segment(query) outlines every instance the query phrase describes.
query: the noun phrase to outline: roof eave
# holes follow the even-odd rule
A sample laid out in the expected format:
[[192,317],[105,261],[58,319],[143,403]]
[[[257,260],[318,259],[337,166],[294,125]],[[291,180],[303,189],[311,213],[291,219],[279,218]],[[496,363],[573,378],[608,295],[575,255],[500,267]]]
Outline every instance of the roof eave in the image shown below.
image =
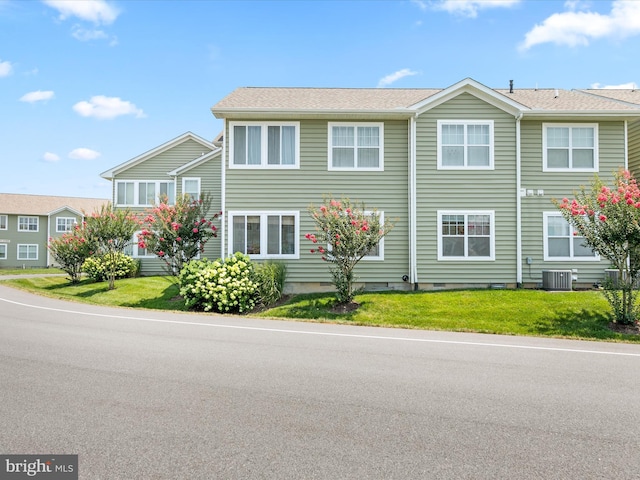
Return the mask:
[[248,118],[261,118],[298,117],[302,118],[307,117],[326,117],[349,116],[385,118],[408,118],[414,115],[414,110],[406,107],[401,107],[390,109],[334,109],[330,108],[322,109],[301,109],[279,108],[218,108],[212,107],[211,110],[214,116],[219,119]]

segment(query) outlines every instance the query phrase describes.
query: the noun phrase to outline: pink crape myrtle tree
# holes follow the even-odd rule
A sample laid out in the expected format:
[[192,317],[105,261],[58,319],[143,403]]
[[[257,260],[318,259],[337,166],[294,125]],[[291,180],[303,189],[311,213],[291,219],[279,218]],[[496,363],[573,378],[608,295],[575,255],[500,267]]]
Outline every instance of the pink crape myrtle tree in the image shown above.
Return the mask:
[[82,266],[86,259],[93,255],[95,249],[95,245],[87,239],[86,231],[86,221],[79,224],[75,224],[72,230],[59,237],[49,239],[48,249],[52,257],[64,272],[69,275],[71,283],[79,283],[81,276]]
[[347,198],[337,200],[326,196],[321,206],[310,205],[309,212],[315,224],[316,233],[308,233],[304,236],[314,244],[311,253],[319,255],[323,261],[329,263],[329,268],[337,294],[338,304],[347,304],[352,303],[356,293],[353,286],[355,280],[354,269],[360,260],[377,248],[381,239],[391,231],[393,225],[390,221],[380,222],[380,216],[376,210],[367,211],[363,203],[359,202],[353,202]]
[[637,324],[639,312],[636,300],[640,263],[640,190],[636,181],[628,171],[622,170],[615,174],[613,187],[606,186],[596,175],[590,188],[583,187],[575,194],[575,198],[571,200],[564,198],[560,201],[554,200],[556,206],[574,230],[574,235],[584,236],[584,243],[600,256],[609,260],[618,273],[615,280],[605,279],[603,292],[613,311],[614,322],[626,325]]
[[187,262],[195,258],[204,251],[204,247],[211,238],[217,237],[217,227],[212,223],[220,216],[222,212],[211,214],[212,198],[211,193],[201,193],[199,200],[194,200],[188,195],[182,195],[176,199],[175,205],[169,205],[166,197],[161,199],[160,203],[147,211],[143,221],[143,227],[138,237],[138,246],[159,257],[164,261],[165,269],[170,275],[177,276]]

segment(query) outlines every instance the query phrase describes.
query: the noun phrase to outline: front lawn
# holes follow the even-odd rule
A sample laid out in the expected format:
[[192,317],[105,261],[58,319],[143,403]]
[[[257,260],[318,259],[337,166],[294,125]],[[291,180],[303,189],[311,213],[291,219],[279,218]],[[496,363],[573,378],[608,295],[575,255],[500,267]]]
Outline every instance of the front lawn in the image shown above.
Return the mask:
[[[361,305],[357,310],[341,314],[333,313],[334,294],[312,294],[291,296],[286,303],[273,308],[255,312],[250,315],[266,318],[331,322],[360,325],[534,336],[543,336],[612,341],[640,342],[640,336],[617,333],[609,329],[609,306],[599,291],[564,292],[548,292],[536,290],[488,290],[461,290],[430,292],[383,292],[360,294],[355,299]],[[109,291],[107,283],[84,280],[74,286],[63,277],[37,277],[2,281],[2,283],[57,298],[99,305],[179,311],[187,311],[179,296],[179,289],[173,277],[144,277],[116,280],[116,290]]]

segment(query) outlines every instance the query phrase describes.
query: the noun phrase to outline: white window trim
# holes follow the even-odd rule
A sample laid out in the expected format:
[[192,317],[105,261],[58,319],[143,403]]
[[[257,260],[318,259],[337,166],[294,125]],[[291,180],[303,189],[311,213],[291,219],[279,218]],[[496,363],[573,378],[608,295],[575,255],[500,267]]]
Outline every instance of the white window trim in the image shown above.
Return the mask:
[[[39,245],[37,244],[17,244],[17,251],[16,249],[17,256],[17,260],[30,261],[37,261],[39,258]],[[23,246],[30,247],[35,247],[36,258],[24,258],[20,256],[20,247],[25,247]],[[27,252],[28,254],[28,249]]]
[[[35,233],[39,232],[39,217],[35,216],[18,216],[17,229],[17,231],[22,232]],[[20,226],[20,219],[24,219],[22,218],[32,219],[36,219],[36,230],[25,229],[21,229]]]
[[[543,163],[542,168],[544,172],[599,172],[599,132],[597,123],[542,123],[542,137]],[[594,168],[555,168],[547,166],[547,127],[571,128],[594,128]],[[570,153],[573,147],[569,147]],[[570,163],[572,158],[570,154]]]
[[4,243],[0,243],[0,260],[6,260],[7,258],[8,244]]
[[[144,207],[149,207],[153,204],[143,204],[139,203],[139,187],[141,183],[146,184],[151,183],[155,183],[155,189],[158,194],[154,199],[159,202],[160,183],[173,183],[173,195],[175,200],[176,192],[176,182],[173,180],[117,180],[114,193],[114,202],[115,206]],[[122,203],[118,203],[118,184],[134,183],[134,188],[133,197],[134,203],[132,204]]]
[[[8,230],[8,215],[0,215],[0,225],[0,230]],[[4,220],[4,222],[1,221],[3,218]],[[2,225],[4,224],[4,228]]]
[[[598,262],[601,260],[599,255],[597,253],[592,257],[583,257],[571,255],[567,257],[549,256],[548,253],[548,241],[549,237],[548,232],[548,219],[551,217],[558,217],[562,218],[562,214],[555,212],[543,212],[543,249],[544,247],[543,255],[544,261],[551,262]],[[570,240],[570,253],[573,253],[573,242]],[[574,231],[573,227],[569,223],[570,231]],[[568,237],[572,240],[573,240],[573,237]]]
[[187,181],[197,181],[198,184],[197,191],[198,198],[195,200],[199,200],[202,192],[201,187],[201,178],[199,177],[183,177],[182,180],[182,196],[186,193],[185,189],[185,185]]
[[138,231],[134,233],[130,246],[131,250],[130,256],[135,259],[144,259],[157,258],[156,254],[140,255],[138,253],[138,249],[139,235],[142,231]]
[[[384,237],[382,237],[378,245],[378,255],[366,255],[360,260],[365,261],[384,261]],[[379,217],[379,220],[381,227],[384,223],[384,211],[378,211],[377,212],[371,211],[364,211],[364,215],[369,216],[374,215],[372,214],[377,213]],[[327,252],[329,256],[332,249],[331,244],[327,244]]]
[[[56,217],[56,232],[59,233],[65,233],[73,230],[73,224],[77,224],[77,219],[74,217]],[[60,230],[59,227],[59,220],[65,220],[65,227],[69,220],[71,220],[72,225],[70,230]]]
[[[283,122],[271,121],[267,122],[253,121],[229,121],[229,152],[228,163],[230,169],[300,169],[300,122],[295,122],[287,121]],[[234,152],[234,126],[260,126],[262,130],[261,133],[261,164],[250,165],[248,164],[233,164]],[[290,165],[274,164],[268,164],[268,135],[264,134],[268,126],[277,126],[282,127],[291,126],[295,128],[295,155],[294,164]]]
[[[494,120],[437,120],[437,169],[440,170],[495,170],[494,157]],[[442,152],[442,125],[485,125],[489,126],[489,165],[485,166],[468,166],[467,141],[466,128],[465,131],[465,148],[464,161],[465,165],[461,166],[455,166],[443,165]]]
[[[437,246],[438,250],[437,257],[438,261],[463,261],[478,262],[495,261],[495,210],[437,210],[437,229],[438,233],[437,240]],[[471,215],[490,215],[490,256],[486,257],[475,257],[467,256],[467,241],[468,237],[467,228],[467,217]],[[465,256],[446,256],[442,255],[443,236],[442,233],[442,217],[445,215],[465,215]]]
[[[328,122],[328,171],[353,171],[357,172],[368,171],[384,171],[384,123],[380,122]],[[356,127],[378,127],[379,131],[379,163],[378,167],[337,167],[333,166],[333,143],[332,128],[335,126],[350,127],[358,128]],[[358,160],[354,155],[354,163]]]
[[299,211],[283,211],[279,210],[271,211],[262,211],[229,211],[227,216],[228,232],[228,251],[232,254],[234,253],[233,244],[233,217],[238,216],[260,216],[260,248],[261,252],[267,252],[268,237],[267,224],[267,217],[271,215],[290,216],[294,216],[295,226],[294,238],[295,238],[295,254],[280,254],[276,255],[272,254],[262,253],[258,255],[254,254],[248,254],[249,258],[254,259],[299,259],[300,255],[300,228]]

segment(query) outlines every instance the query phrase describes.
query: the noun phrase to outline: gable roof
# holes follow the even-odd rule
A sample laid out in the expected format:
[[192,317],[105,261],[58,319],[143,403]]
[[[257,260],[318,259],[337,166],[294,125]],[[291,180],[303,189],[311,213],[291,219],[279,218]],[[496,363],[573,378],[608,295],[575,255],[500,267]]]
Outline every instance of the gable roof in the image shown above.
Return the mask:
[[585,89],[576,91],[605,98],[629,104],[640,106],[640,90],[636,89]]
[[217,148],[214,144],[191,132],[187,132],[157,147],[127,161],[100,174],[101,177],[111,181],[115,175],[124,171],[149,159],[189,140],[195,141],[199,143],[204,147],[213,150]]
[[0,214],[36,215],[43,216],[57,213],[67,208],[78,213],[84,212],[91,213],[110,201],[106,199],[73,197],[51,196],[23,194],[0,193]]
[[222,147],[219,147],[214,150],[195,159],[167,173],[167,175],[172,176],[180,175],[187,171],[204,163],[214,158],[221,156]]

